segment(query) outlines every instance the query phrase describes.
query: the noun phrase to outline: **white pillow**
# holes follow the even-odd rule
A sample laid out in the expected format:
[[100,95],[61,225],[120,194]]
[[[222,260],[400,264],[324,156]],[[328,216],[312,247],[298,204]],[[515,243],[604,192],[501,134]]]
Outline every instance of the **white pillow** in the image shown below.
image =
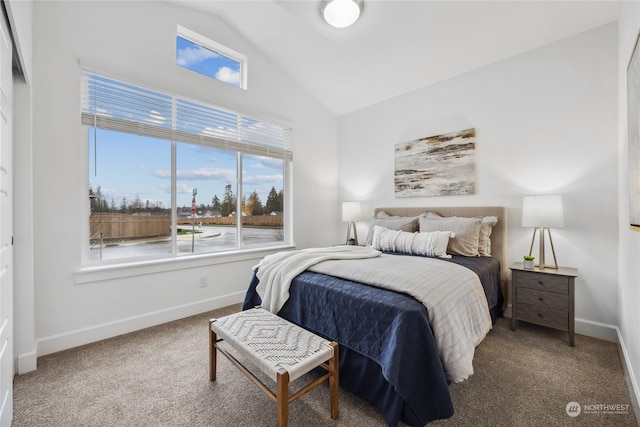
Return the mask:
[[447,231],[441,231],[413,233],[400,230],[390,230],[384,227],[373,225],[372,248],[386,252],[394,252],[415,255],[446,258],[452,257],[447,254],[447,246],[450,238],[455,236],[455,233]]

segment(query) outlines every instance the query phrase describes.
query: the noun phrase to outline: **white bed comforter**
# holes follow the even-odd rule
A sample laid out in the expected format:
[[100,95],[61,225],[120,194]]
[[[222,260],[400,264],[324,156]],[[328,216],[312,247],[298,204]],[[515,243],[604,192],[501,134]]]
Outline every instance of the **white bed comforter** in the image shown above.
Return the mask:
[[454,382],[461,382],[473,374],[472,362],[475,348],[484,338],[491,328],[491,320],[484,291],[477,275],[463,266],[430,258],[382,254],[370,248],[352,247],[332,247],[283,252],[267,256],[257,266],[259,283],[257,291],[262,300],[263,306],[276,314],[288,298],[292,279],[306,269],[312,271],[406,293],[414,297],[427,308],[428,316],[442,363],[448,379]]

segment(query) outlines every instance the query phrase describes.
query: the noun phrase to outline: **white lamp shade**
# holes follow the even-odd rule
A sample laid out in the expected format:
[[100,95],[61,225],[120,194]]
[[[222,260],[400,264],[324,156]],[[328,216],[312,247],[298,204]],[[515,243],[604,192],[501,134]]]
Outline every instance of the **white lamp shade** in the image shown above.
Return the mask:
[[522,206],[522,227],[529,227],[558,228],[564,227],[564,221],[563,204],[561,195],[533,195],[523,197]]
[[361,212],[361,207],[360,202],[342,202],[342,221],[346,222],[351,221],[356,221],[360,218]]
[[357,0],[326,0],[321,2],[321,12],[326,22],[332,26],[338,28],[344,28],[353,24],[360,16],[362,5],[362,1],[358,2]]

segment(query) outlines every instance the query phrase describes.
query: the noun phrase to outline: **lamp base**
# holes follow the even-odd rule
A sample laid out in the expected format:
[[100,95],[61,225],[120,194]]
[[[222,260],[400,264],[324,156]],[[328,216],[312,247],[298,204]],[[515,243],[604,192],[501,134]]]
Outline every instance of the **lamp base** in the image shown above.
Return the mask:
[[[347,229],[346,240],[345,245],[357,246],[358,244],[357,231],[356,226],[354,221],[349,221],[348,224]],[[353,229],[353,237],[351,237],[351,229]]]
[[[549,228],[540,228],[539,239],[539,256],[538,265],[540,269],[550,268],[553,269],[558,269],[558,266],[554,247]],[[545,260],[545,230],[549,238],[551,248],[554,262],[554,265],[546,265]],[[529,255],[532,255],[532,251],[535,238],[538,228],[534,228],[530,249]]]

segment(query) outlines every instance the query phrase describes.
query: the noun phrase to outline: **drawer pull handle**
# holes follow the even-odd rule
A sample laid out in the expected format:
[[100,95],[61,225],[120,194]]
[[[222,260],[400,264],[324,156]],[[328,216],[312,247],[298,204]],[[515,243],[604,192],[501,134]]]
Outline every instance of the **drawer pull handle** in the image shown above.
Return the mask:
[[543,318],[543,314],[539,313],[538,312],[538,317],[541,318]]
[[540,297],[537,299],[541,302],[545,301],[544,300],[544,298]]
[[543,284],[543,281],[542,280],[538,280],[538,284]]

